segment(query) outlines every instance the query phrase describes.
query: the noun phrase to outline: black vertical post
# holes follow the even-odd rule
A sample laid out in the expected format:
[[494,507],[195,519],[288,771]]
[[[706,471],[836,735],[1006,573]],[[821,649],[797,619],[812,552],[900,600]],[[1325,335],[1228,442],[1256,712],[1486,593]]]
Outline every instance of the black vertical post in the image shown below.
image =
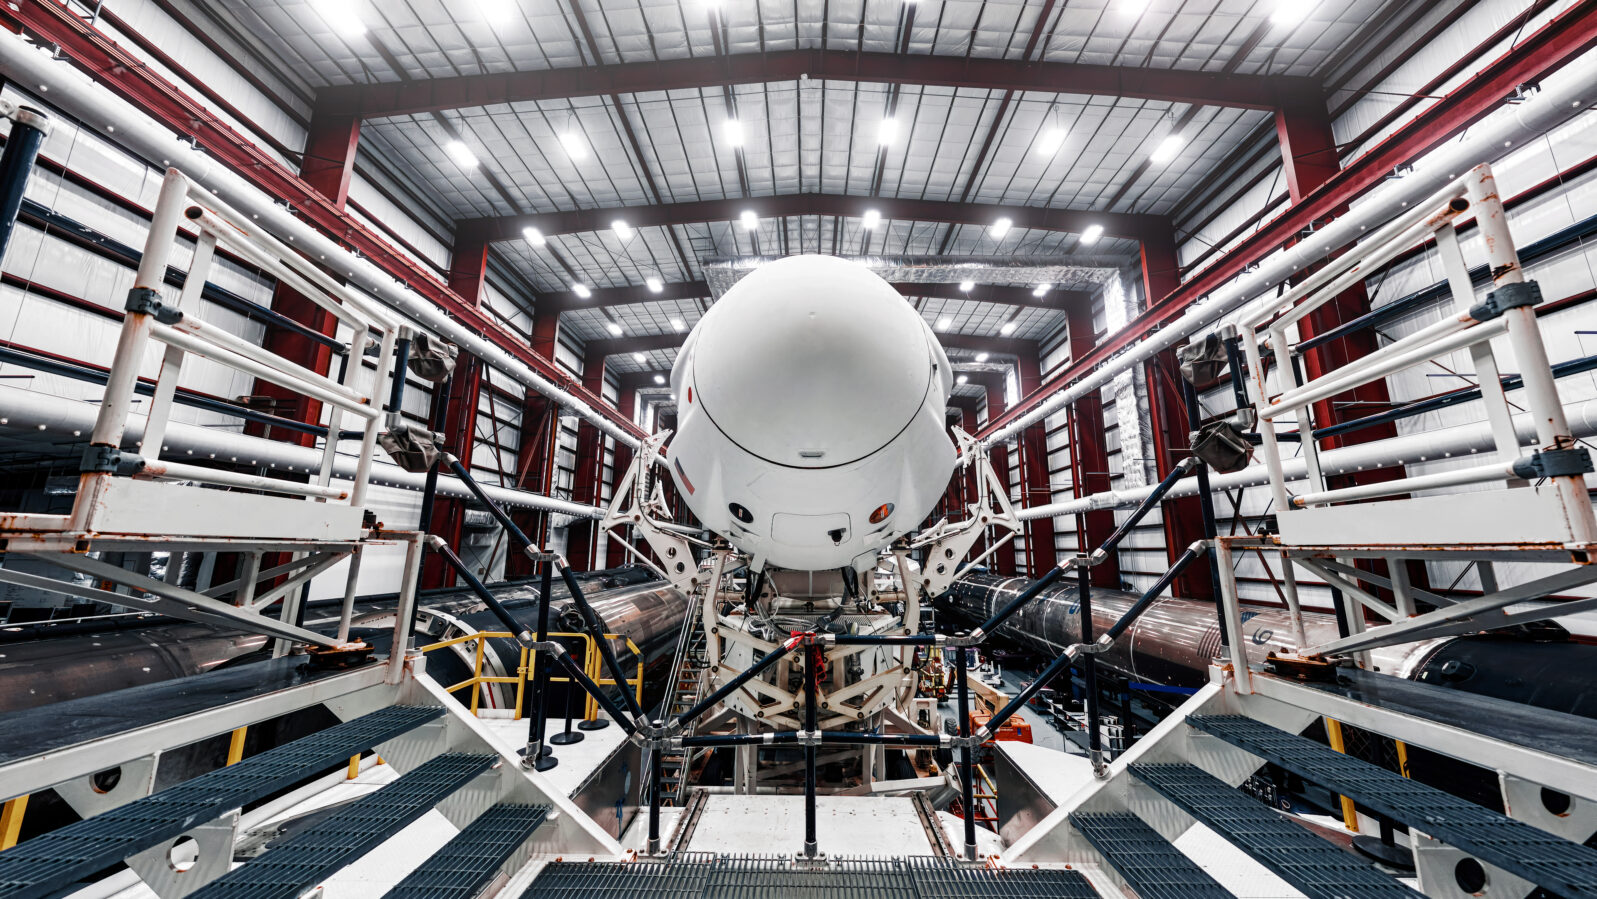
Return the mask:
[[818,715],[817,702],[820,650],[811,634],[806,646],[804,679],[806,702],[805,716],[807,737],[804,747],[805,773],[805,832],[804,855],[808,858],[815,858],[818,853],[816,814],[816,799],[817,779],[816,772],[817,750],[814,741],[818,733]]
[[[976,841],[974,808],[973,749],[965,745],[961,750],[960,775],[962,793],[961,798],[965,813],[963,826],[964,838],[964,855],[968,861],[976,860]],[[970,700],[967,680],[969,647],[960,646],[956,651],[956,681],[959,710],[959,733],[962,738],[970,737]]]
[[0,258],[4,257],[24,198],[26,186],[35,163],[38,151],[50,125],[48,116],[38,110],[28,107],[18,107],[12,119],[12,127],[3,153],[0,157]]
[[393,378],[390,388],[390,395],[388,405],[388,411],[396,415],[400,413],[405,389],[411,339],[407,337],[397,339]]
[[[1216,517],[1213,496],[1210,489],[1209,466],[1200,459],[1195,472],[1197,482],[1204,536],[1209,543],[1211,592],[1215,602],[1221,648],[1228,646],[1227,626],[1222,602],[1221,575],[1214,561],[1213,542],[1217,534]],[[1195,433],[1202,427],[1202,414],[1195,387],[1183,377],[1181,381],[1190,429]],[[1245,660],[1232,660],[1234,664],[1245,664]]]
[[[648,840],[647,850],[649,855],[659,854],[661,848],[660,825],[661,797],[663,774],[663,747],[655,745],[650,748],[651,757],[650,770]],[[656,727],[662,726],[664,722],[656,718],[653,723]]]
[[[530,700],[532,716],[525,762],[540,771],[549,770],[559,763],[546,743],[548,667],[552,660],[538,660],[536,653],[531,653],[528,659],[536,666]],[[545,560],[542,564],[539,599],[537,605],[536,639],[540,644],[548,640],[547,624],[550,612],[553,560]]]
[[[1088,746],[1089,756],[1095,777],[1102,778],[1106,773],[1103,759],[1099,702],[1099,692],[1095,653],[1085,653],[1081,659],[1084,687],[1084,707],[1087,718]],[[1079,617],[1080,643],[1089,644],[1093,642],[1095,629],[1091,600],[1091,571],[1089,565],[1083,564],[1078,569]]]

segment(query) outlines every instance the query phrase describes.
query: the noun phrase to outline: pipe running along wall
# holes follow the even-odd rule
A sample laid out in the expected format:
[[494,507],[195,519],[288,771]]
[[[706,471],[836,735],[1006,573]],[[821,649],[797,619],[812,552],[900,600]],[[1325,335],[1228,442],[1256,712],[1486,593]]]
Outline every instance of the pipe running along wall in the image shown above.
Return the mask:
[[627,446],[637,448],[640,442],[624,429],[534,371],[505,350],[451,318],[431,302],[406,288],[371,262],[353,254],[220,162],[188,143],[71,66],[70,61],[51,58],[49,53],[17,35],[0,34],[0,73],[21,84],[47,90],[50,104],[94,130],[112,134],[116,143],[137,156],[154,161],[168,161],[195,184],[215,192],[222,201],[250,217],[274,237],[291,242],[305,254],[338,261],[334,268],[350,273],[347,282],[417,323],[421,330],[438,334],[520,383],[564,407]]
[[1194,304],[1171,324],[1152,333],[1059,391],[1038,401],[1035,406],[1006,426],[985,437],[981,443],[990,446],[1006,442],[1051,413],[1109,384],[1117,375],[1151,359],[1250,303],[1305,269],[1328,258],[1335,251],[1354,242],[1406,208],[1423,201],[1478,164],[1500,159],[1530,139],[1545,133],[1586,110],[1597,97],[1597,54],[1589,53],[1546,79],[1535,97],[1472,127],[1462,139],[1444,145],[1416,163],[1413,172],[1368,191],[1353,210],[1314,231],[1292,246],[1260,260],[1258,268]]
[[[1496,447],[1488,422],[1482,422],[1350,446],[1321,452],[1320,462],[1324,475],[1333,476],[1402,465],[1462,458],[1478,453],[1495,454]],[[1020,520],[1072,515],[1103,509],[1136,506],[1152,492],[1152,487],[1118,491],[1107,491],[1068,501],[1016,510]],[[1211,490],[1222,491],[1268,484],[1268,467],[1260,463],[1230,474],[1210,474]],[[1575,437],[1597,436],[1597,400],[1584,400],[1564,406],[1570,430]],[[1536,433],[1531,415],[1522,413],[1512,419],[1521,444],[1535,445]],[[1300,458],[1283,461],[1283,472],[1287,482],[1307,479],[1306,463]],[[1168,494],[1170,498],[1193,495],[1199,491],[1196,477],[1188,477],[1178,482]]]
[[[320,466],[322,450],[174,421],[169,423],[163,442],[163,454],[169,461],[217,461],[264,467],[291,472],[314,472]],[[0,431],[55,440],[81,440],[86,443],[99,409],[92,404],[0,384]],[[496,503],[596,519],[604,515],[601,509],[525,491],[484,484],[483,489]],[[426,474],[407,472],[393,464],[374,459],[369,483],[418,491],[424,489]],[[467,500],[473,496],[459,479],[445,475],[438,478],[438,494]],[[353,456],[339,455],[334,459],[334,477],[353,479],[357,461]],[[133,415],[128,421],[125,442],[142,439],[145,418]]]

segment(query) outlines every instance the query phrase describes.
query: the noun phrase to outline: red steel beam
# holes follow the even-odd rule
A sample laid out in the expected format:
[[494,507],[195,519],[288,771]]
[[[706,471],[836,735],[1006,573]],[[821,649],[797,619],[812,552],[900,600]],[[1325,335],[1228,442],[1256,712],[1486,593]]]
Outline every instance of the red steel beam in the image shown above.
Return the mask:
[[564,211],[548,213],[486,217],[456,221],[456,235],[491,241],[521,240],[524,229],[534,227],[546,235],[591,232],[610,229],[614,220],[624,220],[633,228],[738,219],[745,210],[751,210],[762,218],[814,215],[857,217],[874,208],[882,218],[951,224],[987,225],[1005,216],[1018,228],[1080,233],[1093,225],[1100,225],[1109,237],[1139,240],[1173,233],[1168,217],[1149,214],[1100,212],[1028,206],[809,193],[803,193],[747,199],[735,198]]
[[[1072,405],[1069,420],[1071,466],[1074,495],[1079,498],[1111,489],[1106,431],[1101,393],[1093,393],[1078,400]],[[1100,509],[1076,515],[1078,552],[1089,552],[1103,544],[1116,528],[1114,509]],[[1071,308],[1067,315],[1068,340],[1073,358],[1090,352],[1096,341],[1090,308]],[[1111,553],[1106,561],[1090,569],[1093,586],[1119,590],[1121,579],[1117,553]]]
[[886,52],[858,52],[815,48],[795,50],[449,77],[322,88],[316,96],[318,109],[367,118],[409,115],[508,103],[800,80],[821,80],[1124,97],[1211,106],[1272,109],[1302,95],[1324,93],[1318,80],[1297,77],[1226,74],[1179,70],[936,55],[908,55]]
[[[902,296],[973,301],[1033,308],[1062,309],[1074,304],[1091,303],[1091,292],[1074,290],[1051,290],[1041,298],[1035,296],[1030,287],[991,285],[978,285],[968,293],[960,290],[956,283],[894,282],[893,286]],[[591,289],[591,296],[585,300],[569,292],[542,295],[537,300],[537,309],[543,313],[562,313],[576,309],[597,308],[655,302],[713,298],[713,293],[705,281],[663,283],[661,292],[654,292],[642,285]]]
[[1518,86],[1545,76],[1597,46],[1597,4],[1577,4],[1542,27],[1460,86],[1273,219],[1207,268],[1165,294],[1150,292],[1150,307],[1088,355],[1076,361],[999,418],[988,422],[979,436],[985,438],[1030,410],[1042,397],[1058,391],[1149,334],[1169,324],[1194,303],[1235,277],[1251,262],[1283,246],[1313,224],[1341,209],[1385,179],[1398,165],[1409,162],[1449,140],[1496,109]]
[[[444,447],[469,469],[472,465],[479,401],[484,385],[481,361],[469,355],[461,358],[446,385],[434,394],[434,403],[440,401],[440,393],[447,404],[442,429]],[[485,278],[488,248],[484,242],[456,244],[451,257],[450,288],[475,306],[480,305]],[[462,499],[441,497],[436,500],[430,530],[457,552],[461,551],[466,505]],[[427,588],[450,586],[456,577],[437,554],[428,554],[422,573],[422,587]]]
[[486,337],[543,377],[608,417],[638,439],[644,433],[584,391],[578,381],[545,357],[535,354],[518,336],[453,292],[426,266],[403,253],[338,207],[331,197],[306,182],[139,59],[96,30],[58,0],[30,0],[17,6],[0,5],[0,20],[8,17],[42,40],[60,47],[77,65],[118,96],[132,103],[169,130],[193,138],[201,147],[266,193],[291,204],[306,221],[333,236],[464,324]]

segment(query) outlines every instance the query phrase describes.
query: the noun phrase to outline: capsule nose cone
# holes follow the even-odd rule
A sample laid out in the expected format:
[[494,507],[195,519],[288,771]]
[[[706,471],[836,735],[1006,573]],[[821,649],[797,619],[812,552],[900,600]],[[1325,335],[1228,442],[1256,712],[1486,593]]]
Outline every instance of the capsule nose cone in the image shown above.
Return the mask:
[[892,441],[926,404],[929,394],[942,394],[944,380],[936,370],[939,356],[921,319],[892,286],[860,264],[832,257],[799,255],[760,266],[728,291],[705,319],[694,345],[690,379],[702,409],[730,439],[757,456],[782,465],[813,468],[837,466],[864,458]]

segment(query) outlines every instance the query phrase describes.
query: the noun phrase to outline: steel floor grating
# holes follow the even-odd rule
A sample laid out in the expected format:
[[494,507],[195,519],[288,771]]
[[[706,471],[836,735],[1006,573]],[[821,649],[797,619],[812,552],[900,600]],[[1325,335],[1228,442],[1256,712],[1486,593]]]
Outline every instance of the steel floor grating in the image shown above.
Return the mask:
[[546,806],[501,804],[491,807],[465,827],[447,844],[386,894],[385,899],[474,899],[483,890],[506,861],[546,819],[550,808]]
[[1568,897],[1597,897],[1597,850],[1553,836],[1539,829],[1297,735],[1239,716],[1198,716],[1189,720],[1193,726],[1344,796],[1373,811],[1421,831],[1434,838],[1547,889]]
[[1420,898],[1420,893],[1284,818],[1265,805],[1189,764],[1134,764],[1129,767],[1133,775],[1312,899],[1377,899],[1381,897]]
[[627,896],[642,899],[826,899],[842,896],[875,899],[955,899],[959,897],[1026,897],[1030,899],[1098,899],[1098,895],[1079,872],[1059,869],[992,869],[964,866],[947,860],[925,857],[902,859],[834,859],[814,866],[780,857],[714,856],[700,853],[664,861],[648,860],[628,863],[554,862],[541,872],[520,899],[565,899],[569,897]]
[[1142,899],[1234,899],[1233,894],[1220,885],[1199,866],[1135,815],[1127,813],[1077,813],[1069,815],[1069,821]]
[[220,877],[191,894],[191,899],[297,899],[322,879],[375,848],[489,768],[499,759],[493,755],[445,754],[432,759],[380,789],[343,808],[312,827],[268,849],[264,855]]
[[0,895],[10,899],[31,899],[52,894],[82,879],[236,809],[347,760],[354,755],[407,732],[444,714],[442,707],[393,707],[383,709],[208,773],[149,796],[26,841],[0,854]]

